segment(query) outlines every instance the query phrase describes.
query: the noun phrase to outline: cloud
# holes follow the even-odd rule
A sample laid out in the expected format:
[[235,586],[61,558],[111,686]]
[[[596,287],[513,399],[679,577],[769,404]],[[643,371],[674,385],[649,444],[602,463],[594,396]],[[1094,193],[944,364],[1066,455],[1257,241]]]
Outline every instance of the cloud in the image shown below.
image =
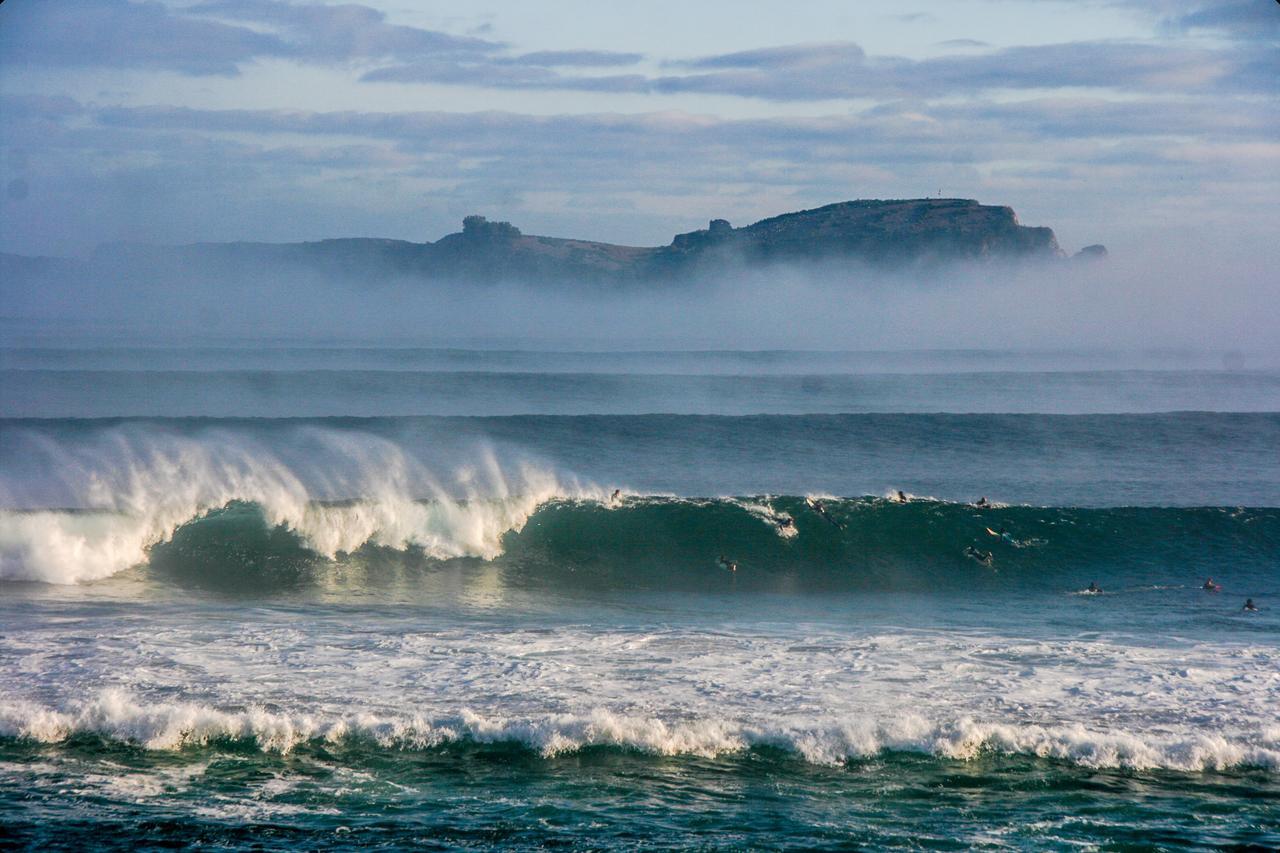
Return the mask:
[[264,25],[273,28],[285,46],[283,56],[319,63],[363,60],[416,58],[423,55],[440,56],[479,56],[491,54],[504,46],[499,43],[474,37],[461,37],[441,32],[387,23],[385,13],[369,7],[355,4],[329,5],[298,4],[279,0],[212,0],[182,11],[187,15],[221,19],[242,24]]
[[620,93],[642,93],[652,91],[653,86],[647,78],[640,74],[584,75],[563,75],[542,64],[527,64],[514,61],[485,61],[431,60],[376,69],[365,73],[360,78],[361,82],[426,83],[465,85],[487,88],[594,91]]
[[1108,5],[1126,8],[1155,19],[1166,29],[1173,32],[1208,32],[1242,41],[1280,42],[1280,8],[1264,0],[1210,0],[1170,0],[1166,2],[1152,2],[1148,0],[1109,0]]
[[602,91],[641,91],[649,86],[639,75],[564,75],[555,69],[598,69],[634,66],[645,58],[638,53],[597,50],[539,51],[513,55],[503,42],[391,24],[383,12],[358,4],[328,5],[303,4],[276,0],[212,0],[188,7],[170,7],[155,1],[136,3],[125,0],[64,0],[25,7],[20,15],[3,10],[4,26],[0,27],[0,63],[60,67],[157,68],[193,75],[236,76],[244,64],[263,59],[278,59],[323,66],[352,65],[373,69],[360,78],[367,81],[426,82],[501,88],[571,89]]
[[235,75],[248,62],[270,58],[309,64],[358,66],[362,82],[429,83],[491,88],[650,94],[715,94],[776,101],[815,101],[837,99],[943,98],[1002,90],[1081,88],[1142,93],[1270,93],[1275,87],[1273,40],[1280,31],[1280,13],[1263,3],[1182,4],[1165,16],[1166,24],[1188,31],[1209,29],[1238,37],[1230,48],[1161,41],[1090,41],[1008,48],[975,54],[969,49],[982,44],[965,39],[942,43],[955,52],[924,59],[872,55],[853,42],[809,43],[766,47],[667,62],[663,74],[599,72],[640,65],[642,54],[588,49],[515,53],[501,42],[389,23],[384,12],[360,4],[305,4],[280,0],[211,0],[187,7],[173,7],[151,0],[62,0],[22,6],[22,13],[0,10],[0,63],[77,67],[162,68],[194,75]]
[[[1122,167],[1146,184],[1163,170],[1198,179],[1210,165],[1203,152],[1243,145],[1227,158],[1247,166],[1246,147],[1280,138],[1280,105],[1273,100],[1252,101],[1246,110],[1231,100],[1186,96],[1144,100],[1071,97],[949,101],[902,98],[850,114],[734,120],[679,112],[534,116],[507,112],[478,113],[254,110],[206,110],[172,106],[88,108],[67,97],[11,96],[0,99],[0,146],[38,151],[105,173],[130,161],[183,161],[241,159],[284,182],[320,164],[357,174],[402,170],[452,186],[489,182],[512,191],[570,187],[585,193],[648,192],[703,193],[722,185],[795,188],[838,185],[844,174],[876,174],[896,196],[931,172],[943,177],[962,168],[983,170],[1015,161],[1031,168],[1067,169],[1089,183],[1087,169]],[[1195,157],[1188,156],[1190,142],[1199,147]]]
[[524,54],[516,57],[511,61],[517,64],[551,67],[607,67],[636,65],[644,58],[642,54],[591,50],[583,50],[565,51],[542,51]]
[[55,120],[65,116],[81,114],[85,112],[85,107],[73,98],[65,95],[37,95],[12,94],[0,96],[0,112],[10,121],[28,120],[32,119],[43,120]]
[[1260,37],[1276,38],[1280,33],[1280,13],[1269,4],[1254,2],[1234,2],[1204,7],[1175,19],[1178,25],[1187,29],[1208,29],[1228,31],[1251,38]]
[[851,66],[865,64],[867,54],[859,45],[847,42],[798,44],[742,51],[700,58],[684,64],[692,69],[741,69],[786,70],[809,68],[829,69],[834,66]]
[[236,75],[241,64],[257,57],[285,53],[289,47],[277,37],[238,26],[177,15],[159,2],[128,2],[124,0],[61,0],[51,3],[12,4],[7,8],[0,8],[0,61],[7,65],[130,68],[164,68],[195,75]]
[[542,65],[482,57],[471,59],[431,59],[373,69],[360,77],[365,82],[446,83],[487,87],[650,94],[715,94],[776,101],[816,101],[838,99],[939,98],[980,95],[999,90],[1082,88],[1147,94],[1186,93],[1264,93],[1274,90],[1273,56],[1253,48],[1221,49],[1154,43],[1094,41],[1007,48],[975,55],[965,52],[920,60],[868,54],[861,46],[850,42],[786,45],[707,56],[665,64],[669,73],[654,76],[637,73],[618,75],[562,74]]
[[886,104],[868,111],[869,115],[889,115],[925,111],[932,120],[948,124],[960,122],[987,125],[992,133],[1044,140],[1081,139],[1107,140],[1194,136],[1205,140],[1268,139],[1280,133],[1280,104],[1269,102],[1257,104],[1251,110],[1238,110],[1229,105],[1216,105],[1203,99],[1189,98],[1143,101],[1056,97],[1011,102],[971,101],[960,104],[942,104],[923,106],[909,102]]
[[245,64],[266,58],[328,65],[358,62],[413,61],[421,59],[500,57],[507,47],[494,41],[390,24],[383,12],[359,4],[319,5],[266,0],[216,0],[189,7],[174,7],[152,0],[60,0],[0,8],[0,63],[60,67],[158,68],[194,75],[236,75]]
[[704,57],[686,64],[692,70],[713,72],[665,78],[657,84],[666,90],[710,92],[782,100],[812,100],[837,98],[944,97],[1008,89],[1045,89],[1076,87],[1145,92],[1249,90],[1264,91],[1274,85],[1248,74],[1253,57],[1241,52],[1145,43],[1096,41],[1009,48],[977,56],[951,55],[921,60],[869,56],[855,44],[798,45]]
[[[191,147],[191,133],[233,142],[253,135],[266,139],[292,134],[299,142],[239,144],[234,156],[278,170],[303,163],[353,171],[394,169],[454,185],[492,183],[517,190],[541,187],[607,195],[616,192],[700,193],[727,181],[745,187],[819,188],[839,185],[840,175],[876,172],[889,184],[918,182],[920,175],[1013,162],[1070,170],[1085,180],[1089,169],[1122,167],[1145,182],[1162,170],[1181,169],[1182,178],[1204,174],[1210,167],[1202,152],[1270,143],[1280,125],[1280,108],[1273,106],[1249,113],[1215,112],[1196,100],[1141,104],[1075,99],[1039,99],[1025,102],[934,105],[903,102],[844,116],[731,120],[679,113],[536,116],[502,112],[456,113],[307,112],[270,110],[198,110],[170,107],[97,109],[90,112],[95,131],[71,126],[49,137],[48,145],[142,152],[151,148],[161,157],[194,158],[215,155]],[[1200,140],[1196,156],[1188,156],[1187,136]],[[343,140],[364,139],[360,146]]]

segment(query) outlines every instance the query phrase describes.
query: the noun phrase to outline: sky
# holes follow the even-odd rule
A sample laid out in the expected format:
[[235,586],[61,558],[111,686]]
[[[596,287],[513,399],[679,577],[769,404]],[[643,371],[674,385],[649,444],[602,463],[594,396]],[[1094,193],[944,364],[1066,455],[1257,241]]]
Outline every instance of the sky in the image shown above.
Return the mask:
[[770,215],[855,198],[965,197],[1014,207],[1024,225],[1051,225],[1068,252],[1097,241],[1130,255],[1159,244],[1237,250],[1272,244],[1280,207],[1280,5],[1272,0],[893,0],[645,2],[364,0],[347,4],[293,0],[9,0],[0,5],[0,251],[31,255],[82,255],[107,242],[296,241],[348,235],[435,241],[473,212],[512,222],[526,232],[654,246],[721,216],[740,226]]

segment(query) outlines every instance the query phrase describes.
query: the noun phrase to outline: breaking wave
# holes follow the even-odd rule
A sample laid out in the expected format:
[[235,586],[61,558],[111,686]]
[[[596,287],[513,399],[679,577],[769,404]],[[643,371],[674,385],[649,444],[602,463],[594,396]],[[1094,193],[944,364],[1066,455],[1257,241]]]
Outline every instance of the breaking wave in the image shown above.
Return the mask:
[[1237,577],[1265,569],[1280,551],[1280,511],[1274,509],[1005,507],[988,509],[942,502],[901,503],[870,497],[819,501],[791,496],[707,499],[633,496],[610,500],[599,490],[575,489],[569,496],[556,478],[530,468],[519,471],[518,486],[503,478],[504,494],[419,499],[391,488],[378,497],[336,502],[313,501],[286,488],[173,495],[141,513],[49,510],[0,513],[0,579],[66,583],[94,581],[139,564],[174,575],[246,580],[304,576],[340,562],[390,556],[422,565],[457,559],[493,560],[509,571],[543,580],[639,587],[682,586],[720,578],[721,562],[738,566],[732,576],[744,583],[787,576],[821,587],[905,589],[979,583],[1053,586],[1066,574],[1139,583],[1165,583],[1171,572],[1220,574],[1226,564]]
[[1094,729],[1081,724],[1049,725],[986,722],[965,717],[935,722],[912,712],[882,720],[834,719],[804,723],[691,718],[675,720],[596,709],[531,717],[516,717],[465,711],[451,717],[298,714],[255,708],[231,712],[193,703],[142,703],[127,692],[112,689],[62,710],[25,702],[0,702],[0,738],[50,744],[91,737],[144,749],[169,751],[241,746],[279,755],[314,746],[405,751],[436,749],[459,743],[511,745],[549,758],[591,748],[613,748],[663,756],[689,755],[710,758],[761,748],[785,750],[813,764],[833,765],[890,752],[915,752],[953,760],[971,760],[986,754],[1021,754],[1066,761],[1091,768],[1164,769],[1194,772],[1246,767],[1280,770],[1280,727],[1232,736],[1213,734],[1142,734]]
[[[743,585],[786,576],[812,586],[901,589],[990,583],[1058,585],[1068,570],[1074,580],[1165,584],[1174,568],[1179,574],[1266,573],[1280,551],[1280,510],[1272,508],[1040,507],[952,503],[929,498],[798,496],[687,497],[622,494],[521,458],[502,460],[484,446],[447,468],[431,469],[388,438],[360,432],[300,427],[286,457],[238,432],[213,429],[194,435],[156,430],[107,429],[88,442],[62,442],[34,432],[27,440],[44,476],[1,480],[0,580],[70,584],[97,581],[139,565],[179,578],[232,582],[253,590],[256,579],[301,581],[338,563],[377,554],[420,564],[463,559],[495,561],[506,570],[548,583],[672,587],[719,583],[726,565]],[[18,488],[32,483],[59,508],[37,507]]]
[[[154,549],[188,526],[247,517],[247,526],[233,526],[222,545],[227,554],[244,556],[262,544],[262,530],[288,530],[293,549],[326,559],[370,545],[399,549],[414,547],[435,560],[466,556],[490,559],[500,554],[502,534],[521,527],[536,507],[556,497],[601,496],[599,490],[558,479],[554,474],[524,461],[504,468],[492,453],[483,451],[442,479],[388,439],[366,434],[316,429],[304,430],[305,461],[287,460],[240,434],[212,431],[197,438],[156,432],[114,431],[87,447],[71,447],[37,436],[30,440],[46,455],[49,477],[61,486],[56,492],[71,508],[10,509],[0,512],[0,579],[71,583],[99,580],[148,561]],[[246,517],[235,510],[253,508]]]

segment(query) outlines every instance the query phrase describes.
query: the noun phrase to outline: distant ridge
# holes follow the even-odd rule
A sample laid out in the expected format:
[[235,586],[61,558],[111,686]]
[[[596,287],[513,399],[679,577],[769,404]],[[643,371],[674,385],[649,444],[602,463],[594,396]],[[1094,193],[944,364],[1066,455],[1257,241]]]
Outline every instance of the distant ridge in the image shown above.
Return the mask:
[[[671,281],[777,263],[852,262],[894,267],[955,261],[1050,260],[1065,257],[1051,228],[1022,226],[1011,207],[984,205],[972,199],[932,199],[854,200],[774,216],[737,229],[724,219],[713,219],[705,229],[679,234],[665,247],[635,247],[585,240],[523,234],[515,225],[475,215],[464,218],[462,231],[446,235],[434,243],[370,238],[346,238],[287,244],[240,242],[157,247],[118,244],[100,248],[87,266],[95,268],[140,264],[161,271],[174,264],[186,274],[252,275],[255,269],[282,265],[371,280],[390,278],[445,280],[564,282],[604,285]],[[9,255],[4,267],[34,273],[64,265],[26,264]],[[1105,257],[1105,249],[1095,245],[1082,254],[1089,258]]]

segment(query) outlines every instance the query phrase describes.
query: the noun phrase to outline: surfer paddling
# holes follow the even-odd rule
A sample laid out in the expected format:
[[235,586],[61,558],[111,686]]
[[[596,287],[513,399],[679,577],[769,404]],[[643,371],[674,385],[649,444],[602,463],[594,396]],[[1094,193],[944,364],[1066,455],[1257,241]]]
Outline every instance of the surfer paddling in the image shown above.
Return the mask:
[[989,527],[986,528],[987,533],[1004,541],[1016,545],[1017,543],[1013,537],[1002,525],[998,532]]
[[720,555],[718,559],[718,563],[721,567],[730,571],[736,573],[738,567],[736,562],[727,559],[724,555]]
[[1210,592],[1217,592],[1221,591],[1221,585],[1217,583],[1210,577],[1205,582],[1202,586],[1202,590]]
[[1243,611],[1252,612],[1258,611],[1258,608],[1254,602],[1252,598],[1248,598],[1242,608]]
[[1102,589],[1095,582],[1091,581],[1090,585],[1088,587],[1084,592],[1091,594],[1098,594],[1102,592]]
[[985,566],[991,566],[994,557],[990,551],[982,551],[971,545],[966,547],[964,554],[968,557]]

